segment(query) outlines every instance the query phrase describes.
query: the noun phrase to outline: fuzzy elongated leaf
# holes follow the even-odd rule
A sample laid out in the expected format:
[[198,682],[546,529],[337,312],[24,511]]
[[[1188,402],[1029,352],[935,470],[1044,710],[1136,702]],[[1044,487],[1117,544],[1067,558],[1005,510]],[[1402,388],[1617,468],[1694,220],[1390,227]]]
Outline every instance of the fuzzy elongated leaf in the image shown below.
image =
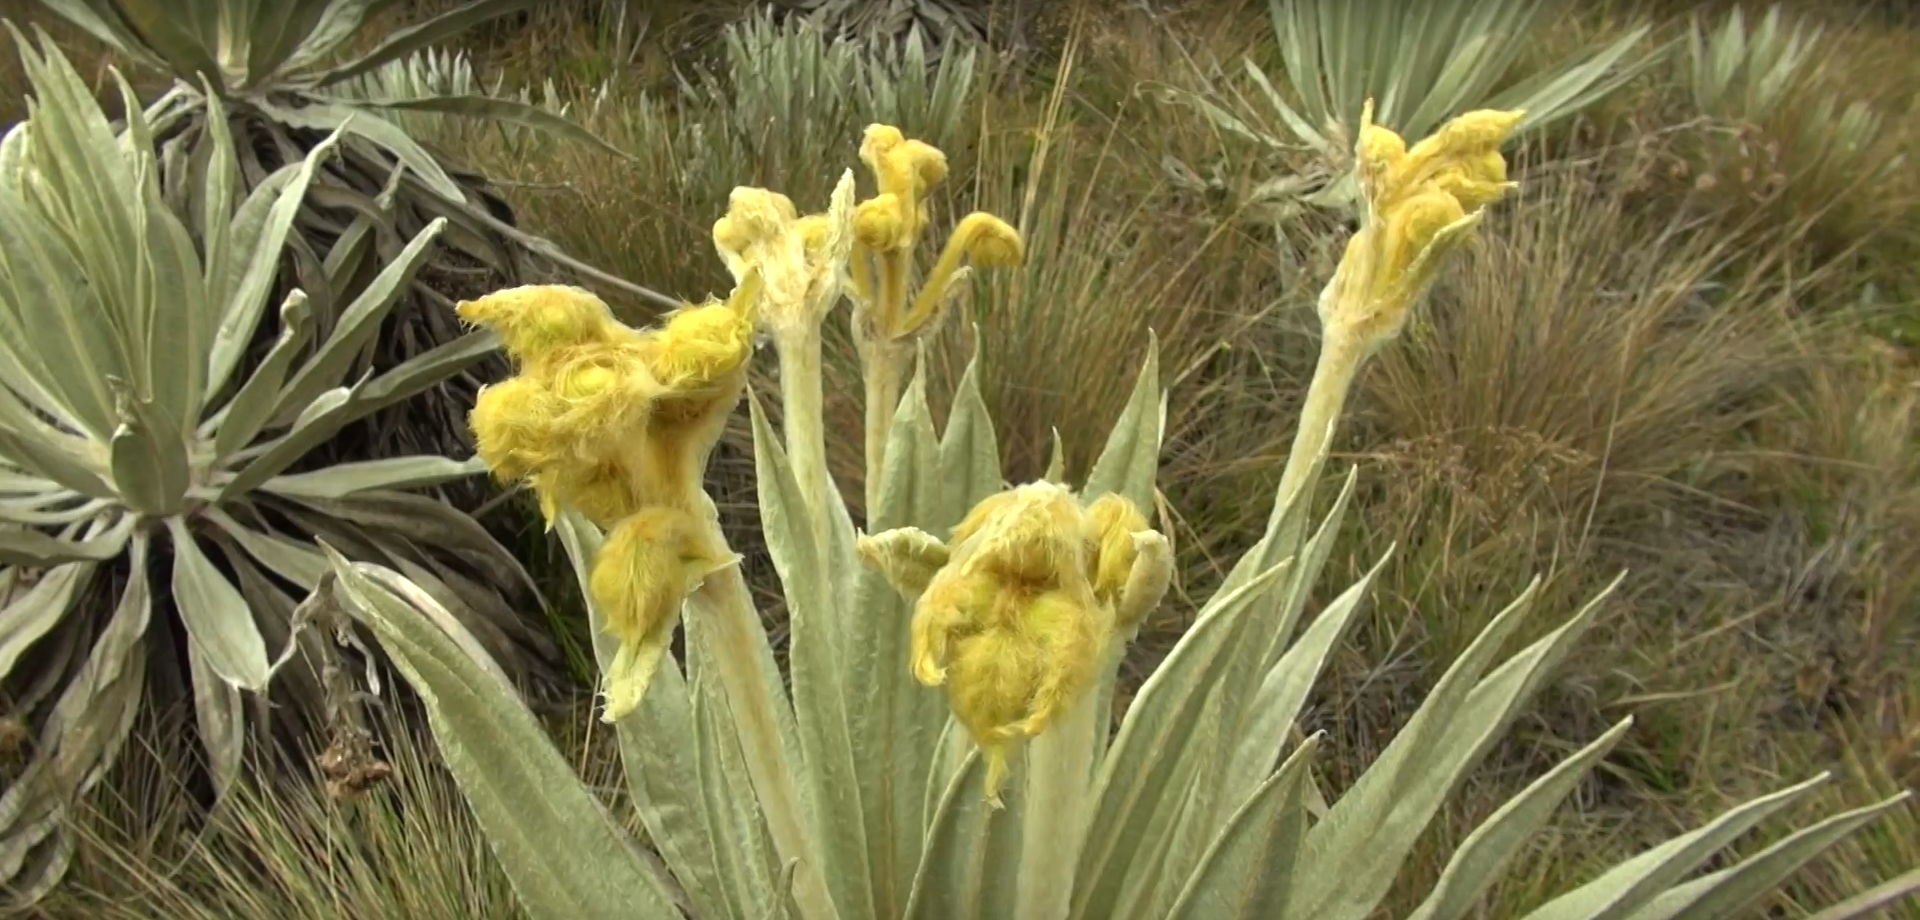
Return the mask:
[[221,502],[249,493],[280,473],[354,420],[366,414],[368,410],[357,398],[364,379],[354,388],[342,387],[326,392],[312,402],[294,421],[288,432],[277,439],[222,486],[218,496]]
[[[912,879],[902,916],[906,920],[993,920],[1016,917],[1016,886],[1006,883],[1012,874],[1007,859],[1017,862],[1022,843],[1020,822],[1004,819],[996,820],[984,794],[984,761],[976,748],[968,752],[942,793],[929,818],[925,855]],[[1015,788],[1004,793],[1009,811],[1015,808],[1027,791],[1015,784]],[[1012,766],[1019,776],[1026,772],[1018,756]]]
[[[1343,639],[1362,607],[1363,593],[1350,588],[1330,602],[1291,648],[1267,670],[1247,710],[1247,717],[1222,780],[1226,797],[1240,798],[1270,775],[1288,729],[1292,726],[1335,646]],[[1317,564],[1309,558],[1304,564],[1316,568]],[[1330,538],[1333,533],[1323,530],[1321,536]]]
[[0,679],[9,676],[22,655],[70,613],[75,599],[90,582],[96,567],[90,563],[68,563],[43,572],[33,587],[13,597],[0,612]]
[[292,364],[298,358],[312,334],[312,316],[306,293],[295,288],[286,297],[280,309],[281,331],[265,357],[261,359],[215,420],[208,421],[217,429],[214,435],[215,460],[224,460],[250,445],[265,427],[278,405],[280,394]]
[[414,488],[434,485],[486,472],[486,466],[478,457],[460,461],[437,456],[405,456],[340,464],[312,472],[278,476],[263,482],[259,489],[270,493],[294,497],[340,499],[363,491]]
[[[662,854],[692,902],[696,916],[725,916],[728,903],[718,877],[714,841],[702,818],[701,787],[697,759],[684,743],[660,743],[659,739],[681,739],[693,736],[693,717],[689,688],[677,662],[664,655],[639,707],[616,723],[626,784],[651,844]],[[604,538],[595,527],[572,509],[562,509],[555,526],[567,551],[590,618],[596,660],[602,673],[611,665],[618,650],[618,640],[606,631],[604,616],[590,597],[590,565]]]
[[207,558],[183,517],[168,518],[167,528],[173,544],[172,592],[190,641],[205,655],[207,666],[224,681],[242,688],[257,691],[265,687],[271,673],[265,644],[252,613],[241,593]]
[[1481,898],[1497,881],[1508,863],[1546,822],[1561,802],[1630,729],[1634,721],[1629,717],[1539,778],[1477,826],[1458,847],[1431,892],[1408,920],[1459,920],[1471,913]]
[[281,393],[276,419],[286,419],[300,412],[323,392],[339,383],[365,345],[377,332],[382,322],[425,262],[429,248],[447,227],[447,220],[442,217],[433,220],[404,247],[339,315],[331,333],[312,356],[307,359]]
[[222,306],[218,328],[214,332],[208,362],[206,396],[211,399],[222,391],[251,341],[267,303],[272,284],[278,276],[289,231],[306,198],[314,175],[332,154],[342,135],[337,127],[298,164],[284,167],[257,186],[235,213],[227,237],[241,247],[223,260],[224,274],[209,286],[209,295]]
[[1258,615],[1255,605],[1269,599],[1268,591],[1286,571],[1278,565],[1208,603],[1193,626],[1141,688],[1102,765],[1093,793],[1095,809],[1078,870],[1072,916],[1078,920],[1114,916],[1132,865],[1134,852],[1164,798],[1186,791],[1172,781],[1182,773],[1183,753],[1215,686],[1209,672],[1236,634],[1242,619]]
[[1812,916],[1809,920],[1853,920],[1874,915],[1874,911],[1911,897],[1920,890],[1920,868],[1916,868],[1841,902],[1831,905]]
[[[909,671],[910,607],[880,574],[864,567],[855,578],[853,609],[861,613],[843,623],[851,739],[860,756],[857,763],[874,886],[874,906],[880,917],[896,916],[905,908],[908,884],[920,862],[925,803],[924,792],[934,744],[948,716],[943,694],[919,684]],[[916,372],[895,414],[890,433],[877,508],[869,509],[869,532],[932,521],[941,511],[938,446],[925,396],[924,373]]]
[[188,656],[198,734],[208,756],[208,770],[217,796],[224,797],[238,779],[243,761],[245,734],[241,692],[217,674],[202,648],[190,642]]
[[158,69],[164,68],[168,65],[154,54],[153,50],[115,14],[108,0],[41,0],[42,5],[123,55],[144,65]]
[[635,160],[632,155],[572,120],[536,105],[511,99],[469,94],[428,96],[416,98],[387,98],[367,100],[358,104],[381,110],[405,112],[426,112],[485,120],[532,129],[573,141],[590,145],[624,160]]
[[774,848],[752,792],[753,788],[724,694],[696,679],[690,693],[693,709],[693,749],[699,768],[698,788],[704,821],[713,840],[718,876],[728,894],[731,915],[745,917],[770,912],[782,900],[773,889]]
[[263,103],[260,108],[269,116],[292,127],[346,134],[373,144],[393,156],[409,171],[426,183],[435,193],[454,201],[464,201],[464,194],[434,156],[408,135],[404,129],[373,112],[334,102],[316,100],[297,107],[286,107]]
[[191,16],[184,22],[176,5],[158,0],[115,0],[114,9],[140,38],[143,44],[165,61],[176,76],[187,78],[203,75],[216,82],[223,82],[219,66],[214,58],[214,51],[203,44],[191,31]]
[[365,54],[330,70],[319,79],[318,85],[323,87],[354,78],[390,62],[443,42],[487,21],[532,8],[536,0],[475,0],[461,5],[432,18],[395,32]]
[[311,543],[298,542],[280,535],[258,531],[237,522],[218,509],[208,509],[207,518],[229,536],[251,557],[277,576],[309,591],[317,586],[327,567],[325,559]]
[[62,248],[59,234],[14,190],[0,190],[0,249],[8,269],[0,283],[0,304],[10,355],[24,365],[39,390],[56,403],[61,412],[91,437],[105,440],[114,427],[114,405],[108,377],[128,378],[120,337],[99,297],[103,295],[88,285],[81,266]]
[[1811,779],[1736,806],[1700,828],[1656,846],[1616,866],[1589,883],[1564,894],[1526,915],[1525,920],[1623,920],[1648,904],[1717,851],[1770,816],[1804,797],[1830,777],[1824,772]]
[[[450,617],[434,618],[416,608],[421,599],[405,600],[368,576],[372,566],[351,563],[329,550],[330,565],[349,611],[370,628],[426,706],[430,725],[446,761],[528,913],[539,920],[573,920],[584,917],[670,918],[676,915],[664,885],[639,860],[629,839],[602,805],[580,781],[512,687],[447,633]],[[540,808],[525,807],[528,790],[540,790]]]
[[[152,604],[147,567],[147,540],[137,534],[130,545],[128,579],[105,629],[97,636],[83,666],[66,684],[40,732],[40,750],[35,760],[0,793],[0,877],[8,880],[13,897],[31,902],[51,888],[65,871],[72,850],[62,809],[91,789],[115,759],[133,724],[145,684],[144,635],[151,619]],[[31,865],[29,876],[22,868]]]
[[494,333],[489,330],[469,334],[423,352],[369,380],[360,394],[367,412],[377,411],[405,400],[457,374],[495,352],[499,343]]
[[[938,451],[941,477],[949,489],[944,517],[956,523],[979,501],[1002,490],[1005,484],[1001,469],[998,444],[993,421],[980,391],[981,334],[976,327],[974,352],[955,390],[945,429],[941,435]],[[946,521],[934,521],[927,524],[938,527]]]
[[83,461],[85,442],[44,425],[34,425],[20,430],[0,422],[0,457],[24,471],[36,475],[89,498],[110,500],[117,499],[117,494],[111,486]]
[[[1305,866],[1310,877],[1296,893],[1293,908],[1308,915],[1357,920],[1368,915],[1387,892],[1400,865],[1432,817],[1537,688],[1589,626],[1600,605],[1621,582],[1617,580],[1560,627],[1480,679],[1500,647],[1530,609],[1540,583],[1537,578],[1521,598],[1500,614],[1449,669],[1397,737],[1310,834]],[[1353,871],[1364,864],[1368,873]]]
[[128,507],[144,514],[158,516],[177,513],[186,499],[191,480],[187,440],[177,425],[153,411],[153,407],[131,397],[122,399],[121,423],[109,442],[109,467],[117,490]]
[[1236,812],[1200,859],[1169,913],[1169,920],[1257,920],[1278,915],[1291,881],[1299,847],[1306,830],[1303,794],[1320,736],[1309,737],[1272,776],[1262,783]]
[[1160,380],[1157,336],[1150,335],[1147,356],[1140,369],[1130,398],[1114,427],[1081,492],[1084,500],[1090,501],[1109,492],[1115,492],[1130,500],[1137,508],[1150,512],[1154,505],[1154,482],[1164,430],[1166,406]]
[[0,528],[0,563],[38,568],[81,562],[97,562],[111,559],[124,549],[132,521],[128,518],[104,533],[78,540],[68,540],[51,537],[38,531],[21,528]]
[[790,668],[796,722],[818,820],[815,832],[822,848],[818,861],[838,908],[847,916],[873,916],[868,847],[845,705],[845,692],[833,642],[837,632],[832,618],[846,614],[834,601],[840,595],[824,554],[831,547],[819,545],[803,493],[778,437],[768,424],[757,398],[749,394],[758,497],[763,533],[788,606],[792,634]]
[[1764,895],[1832,845],[1912,797],[1905,791],[1881,802],[1834,815],[1789,835],[1761,852],[1733,866],[1670,889],[1641,910],[1634,912],[1629,920],[1719,920],[1743,915]]

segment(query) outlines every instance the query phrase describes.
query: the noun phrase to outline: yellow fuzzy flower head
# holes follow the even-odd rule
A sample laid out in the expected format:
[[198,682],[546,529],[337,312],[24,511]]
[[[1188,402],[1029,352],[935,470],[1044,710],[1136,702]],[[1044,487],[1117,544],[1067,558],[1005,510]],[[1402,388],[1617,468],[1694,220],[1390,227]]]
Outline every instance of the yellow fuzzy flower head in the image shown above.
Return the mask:
[[586,289],[564,285],[526,285],[493,293],[478,299],[457,303],[455,313],[467,322],[493,329],[510,358],[522,365],[561,348],[605,343],[631,332],[617,322],[605,303]]
[[947,162],[944,153],[923,142],[906,138],[896,127],[877,123],[866,128],[859,155],[874,176],[878,194],[853,208],[849,227],[854,246],[847,266],[864,342],[883,345],[899,345],[935,327],[945,305],[953,298],[969,274],[968,263],[984,268],[1017,265],[1024,255],[1019,232],[998,217],[978,211],[963,218],[944,244],[941,254],[916,294],[906,288],[913,255],[928,225],[927,193],[947,176]]
[[740,187],[732,191],[728,211],[713,224],[715,247],[737,282],[757,267],[762,278],[761,319],[778,334],[814,333],[838,299],[853,240],[854,182],[851,170],[843,173],[826,213],[801,217],[787,196],[759,188]]
[[1121,499],[1096,501],[1097,515],[1065,487],[1043,481],[1001,492],[978,503],[953,530],[947,547],[920,531],[908,529],[860,539],[862,558],[881,569],[904,592],[918,594],[911,629],[910,669],[923,684],[946,686],[951,709],[987,759],[986,792],[996,806],[1013,744],[1036,735],[1078,701],[1105,662],[1116,632],[1116,609],[1125,606],[1151,607],[1161,599],[1129,596],[1129,584],[1151,585],[1155,578],[1106,572],[1103,562],[1150,569],[1166,561],[1123,528],[1145,524]]
[[461,316],[496,330],[521,365],[518,375],[482,389],[469,418],[481,458],[500,479],[525,481],[534,488],[550,521],[561,504],[575,506],[604,528],[647,505],[686,505],[698,490],[699,470],[744,387],[744,366],[751,352],[753,304],[759,288],[757,272],[750,272],[729,301],[675,311],[660,328],[640,332],[618,324],[602,301],[579,289],[510,289],[460,305]]
[[1355,335],[1371,350],[1396,337],[1403,328],[1412,307],[1431,283],[1446,255],[1468,239],[1484,208],[1516,186],[1508,180],[1500,148],[1524,114],[1518,111],[1479,110],[1460,115],[1409,149],[1399,135],[1372,122],[1372,100],[1365,103],[1355,150],[1358,179],[1365,210],[1363,227],[1349,241],[1336,274],[1319,304],[1323,326]]

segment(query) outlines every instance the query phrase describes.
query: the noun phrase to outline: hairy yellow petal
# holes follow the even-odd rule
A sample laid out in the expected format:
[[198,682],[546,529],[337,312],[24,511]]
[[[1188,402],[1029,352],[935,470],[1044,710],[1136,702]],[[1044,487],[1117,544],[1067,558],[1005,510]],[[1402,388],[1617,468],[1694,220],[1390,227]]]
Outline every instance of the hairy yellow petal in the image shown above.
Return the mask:
[[522,364],[536,361],[551,351],[562,348],[615,341],[625,329],[618,324],[606,303],[586,289],[564,285],[525,285],[494,292],[483,297],[458,303],[455,312],[465,321],[492,329],[500,337],[501,345],[511,358]]

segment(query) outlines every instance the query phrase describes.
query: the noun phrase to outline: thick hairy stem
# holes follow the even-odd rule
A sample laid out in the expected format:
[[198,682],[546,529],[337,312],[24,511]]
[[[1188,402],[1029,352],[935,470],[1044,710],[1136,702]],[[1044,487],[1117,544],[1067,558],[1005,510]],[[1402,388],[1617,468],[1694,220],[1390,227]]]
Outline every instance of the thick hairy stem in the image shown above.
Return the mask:
[[[820,849],[808,832],[795,773],[783,745],[775,699],[760,675],[752,632],[761,628],[739,566],[731,566],[709,578],[691,599],[694,615],[711,631],[716,669],[729,704],[750,778],[781,863],[798,860],[792,889],[802,920],[837,920],[837,913],[824,882],[818,857]],[[712,538],[724,543],[716,522]]]
[[1365,342],[1350,332],[1337,326],[1326,330],[1316,367],[1306,398],[1279,489],[1282,505],[1290,505],[1301,490],[1319,455],[1325,450],[1342,412],[1351,387],[1368,356]]
[[878,513],[879,495],[892,419],[899,405],[906,363],[904,350],[889,343],[877,342],[869,349],[864,369],[865,383],[865,448],[866,466],[865,487],[866,515],[869,528],[873,527],[875,517]]
[[1016,891],[1017,905],[1013,915],[1024,920],[1061,920],[1070,914],[1072,882],[1088,823],[1095,747],[1091,742],[1096,731],[1102,730],[1103,694],[1086,692],[1062,719],[1028,742],[1023,809],[1022,850]]
[[828,492],[832,484],[828,473],[824,437],[824,411],[822,377],[822,344],[818,331],[785,335],[777,343],[783,404],[783,428],[789,460],[803,497],[816,546],[820,547],[822,566],[828,562],[825,556],[829,533]]

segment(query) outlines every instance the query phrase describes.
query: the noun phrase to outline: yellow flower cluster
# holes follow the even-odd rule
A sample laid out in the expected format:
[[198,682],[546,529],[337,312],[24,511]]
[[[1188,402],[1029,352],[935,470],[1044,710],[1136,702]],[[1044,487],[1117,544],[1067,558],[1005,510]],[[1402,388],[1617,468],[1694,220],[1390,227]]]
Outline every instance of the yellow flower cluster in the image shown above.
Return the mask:
[[458,304],[462,319],[493,330],[516,367],[517,375],[482,390],[469,418],[480,456],[502,481],[526,481],[535,491],[550,527],[561,505],[571,506],[608,532],[606,542],[592,564],[591,590],[621,648],[607,675],[607,720],[616,720],[637,705],[688,592],[733,558],[711,535],[700,479],[708,456],[744,389],[760,289],[759,272],[750,270],[728,300],[687,307],[668,314],[657,329],[634,330],[618,322],[604,302],[583,288],[529,284]]
[[950,707],[987,758],[986,794],[997,806],[1012,744],[1039,734],[1050,722],[1072,708],[1092,682],[1117,636],[1131,633],[1165,593],[1172,568],[1164,539],[1150,530],[1143,514],[1122,496],[1109,494],[1087,504],[1061,485],[1041,481],[992,495],[975,506],[952,531],[949,545],[917,530],[893,531],[860,540],[860,553],[908,596],[918,595],[911,630],[911,670],[923,684],[947,686]]
[[1508,180],[1500,148],[1525,113],[1517,111],[1476,110],[1455,118],[1409,149],[1399,134],[1373,123],[1371,100],[1364,107],[1355,151],[1358,179],[1365,208],[1365,226],[1351,238],[1320,308],[1325,328],[1354,335],[1371,350],[1399,335],[1414,303],[1429,286],[1444,256],[1465,241],[1486,207],[1516,186]]
[[877,124],[867,127],[860,150],[860,158],[873,174],[879,193],[860,203],[853,214],[852,232],[855,243],[849,268],[854,299],[861,310],[867,340],[881,345],[906,341],[932,327],[957,286],[967,275],[963,261],[988,268],[1018,264],[1023,254],[1019,234],[1003,220],[981,211],[964,216],[949,237],[936,264],[909,305],[907,290],[913,255],[928,223],[925,195],[947,176],[947,160],[942,152],[924,142],[908,139],[895,127]]

